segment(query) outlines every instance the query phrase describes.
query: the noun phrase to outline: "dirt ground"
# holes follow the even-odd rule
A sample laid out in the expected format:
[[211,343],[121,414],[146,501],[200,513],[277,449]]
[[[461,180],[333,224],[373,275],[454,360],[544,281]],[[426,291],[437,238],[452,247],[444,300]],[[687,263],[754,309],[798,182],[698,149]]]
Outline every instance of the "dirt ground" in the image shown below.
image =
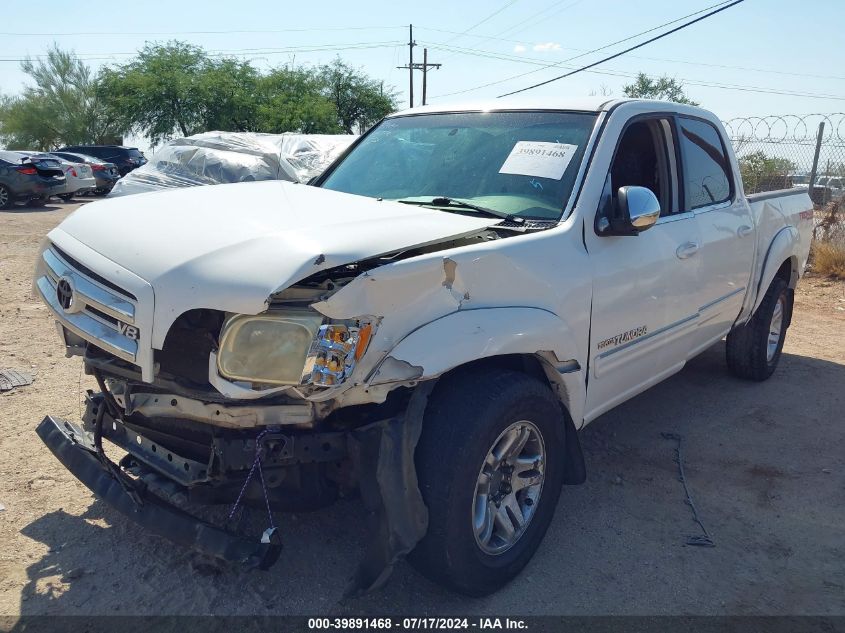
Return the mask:
[[[494,596],[475,600],[453,595],[428,582],[403,561],[385,588],[360,599],[341,601],[342,591],[357,562],[365,537],[363,512],[350,500],[313,514],[277,514],[285,546],[280,562],[270,572],[214,571],[199,565],[189,552],[144,532],[96,499],[62,467],[36,437],[33,429],[46,413],[78,418],[83,390],[93,386],[77,358],[65,359],[47,310],[30,294],[33,260],[42,237],[75,207],[53,204],[43,209],[0,212],[0,367],[38,371],[34,384],[0,395],[0,565],[0,614],[400,614],[409,615],[481,614],[535,615],[544,614],[845,614],[845,284],[809,277],[799,285],[793,322],[778,372],[764,384],[745,383],[727,375],[722,344],[698,357],[679,374],[602,417],[583,432],[589,480],[584,486],[565,487],[553,523],[540,550],[520,577]],[[698,511],[716,547],[686,546],[687,537],[698,534],[673,461],[675,443],[661,436],[665,432],[681,435],[688,482]]]

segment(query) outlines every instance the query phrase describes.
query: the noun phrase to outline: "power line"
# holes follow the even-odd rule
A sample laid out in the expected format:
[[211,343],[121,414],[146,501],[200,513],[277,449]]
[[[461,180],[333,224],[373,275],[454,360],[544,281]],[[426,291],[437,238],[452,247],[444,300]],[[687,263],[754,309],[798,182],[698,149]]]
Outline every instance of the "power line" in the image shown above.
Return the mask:
[[[801,92],[755,86],[729,84],[682,78],[677,78],[686,85],[690,85],[713,88],[789,96],[796,96],[812,98],[838,100],[845,100],[844,96]],[[452,50],[458,53],[506,61],[544,66],[547,61],[538,59],[497,53],[489,51],[476,51],[472,49],[461,49],[447,46],[439,47],[431,47],[446,50]],[[636,74],[613,69],[603,69],[601,70],[587,70],[588,73],[616,77],[635,78]],[[573,66],[561,66],[567,68],[576,68]]]
[[463,31],[455,34],[455,36],[448,40],[447,43],[453,41],[459,37],[466,35],[475,28],[485,23],[511,6],[519,0],[509,0],[505,4],[481,20],[477,22]]
[[[635,55],[629,55],[630,58],[649,61],[673,63],[694,66],[770,74],[819,79],[845,80],[845,76],[816,74],[805,72],[795,72],[775,69],[700,62],[670,58]],[[524,45],[532,45],[536,43],[531,41],[510,39],[478,34],[470,34],[469,37],[492,40]],[[469,55],[475,52],[498,54],[498,52],[481,49],[474,49],[467,47],[463,47],[460,53]],[[446,42],[427,42],[428,47],[446,50],[451,50],[446,46]],[[454,34],[458,32],[430,27],[417,27],[429,31],[441,32],[448,34]],[[561,46],[561,49],[584,53],[585,49]],[[537,60],[538,64],[547,67],[552,67],[547,60]],[[525,59],[533,59],[522,56],[514,56],[512,61],[518,62]],[[566,60],[554,64],[563,64]]]
[[621,56],[633,50],[635,50],[695,24],[741,3],[746,0],[734,0],[729,4],[725,5],[718,8],[670,30],[631,47],[595,62],[559,76],[527,87],[499,95],[499,97],[509,96],[530,90],[576,74],[599,65],[605,62]]
[[171,31],[149,32],[85,32],[41,33],[0,32],[1,36],[51,36],[55,37],[66,36],[93,36],[112,35],[116,36],[137,35],[189,35],[212,34],[241,34],[277,33],[300,32],[329,31],[375,30],[404,29],[406,25],[396,26],[377,26],[355,27],[344,26],[340,27],[325,27],[258,30],[219,30],[197,31]]
[[[501,31],[498,35],[519,33],[533,26],[541,21],[547,20],[570,8],[571,8],[585,0],[575,0],[557,10],[553,10],[567,0],[559,0],[548,7],[521,21]],[[521,25],[531,22],[526,26]],[[535,21],[536,18],[540,18],[539,20]]]
[[[398,41],[385,41],[383,42],[368,42],[346,43],[276,48],[255,48],[220,50],[210,50],[207,54],[212,57],[233,56],[273,55],[301,52],[315,52],[353,50],[360,50],[377,48],[394,47],[402,43]],[[88,53],[76,55],[82,61],[109,60],[118,57],[138,55],[137,51],[124,53]],[[27,61],[27,58],[0,58],[0,62],[20,62]],[[48,55],[36,55],[30,57],[31,60],[41,60],[46,59]]]
[[731,0],[722,0],[722,1],[707,7],[627,37],[604,45],[559,62],[553,63],[526,73],[522,73],[469,88],[440,95],[440,97],[452,96],[474,91],[483,88],[508,82],[549,68],[558,67],[568,62],[585,56],[649,33],[659,29],[679,22],[686,19],[700,14],[711,9],[724,5]]

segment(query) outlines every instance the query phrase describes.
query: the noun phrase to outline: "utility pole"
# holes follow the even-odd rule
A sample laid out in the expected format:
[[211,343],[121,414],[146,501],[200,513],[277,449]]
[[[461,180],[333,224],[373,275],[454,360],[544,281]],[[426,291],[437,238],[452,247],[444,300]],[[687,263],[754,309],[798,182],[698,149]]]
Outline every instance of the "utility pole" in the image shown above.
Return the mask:
[[432,67],[438,69],[443,65],[441,64],[429,64],[427,60],[427,48],[424,48],[424,54],[422,68],[423,76],[422,99],[422,105],[426,105],[427,87],[427,68]]
[[397,67],[399,69],[405,69],[409,70],[409,97],[410,107],[414,108],[414,95],[413,70],[423,70],[423,88],[422,105],[426,105],[427,89],[427,72],[429,68],[440,68],[442,64],[427,63],[427,48],[424,48],[424,56],[423,63],[414,63],[413,58],[413,47],[417,45],[413,38],[413,27],[409,24],[409,64]]
[[414,68],[413,55],[413,48],[416,44],[413,38],[413,25],[409,24],[409,63],[407,67],[409,71],[409,108],[414,108],[414,93],[413,72]]

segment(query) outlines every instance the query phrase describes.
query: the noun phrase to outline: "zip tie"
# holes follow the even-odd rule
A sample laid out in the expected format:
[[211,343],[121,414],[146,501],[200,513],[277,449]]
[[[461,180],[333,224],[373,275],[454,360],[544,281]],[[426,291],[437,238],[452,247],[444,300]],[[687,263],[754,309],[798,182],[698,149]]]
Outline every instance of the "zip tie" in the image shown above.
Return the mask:
[[258,470],[267,509],[269,521],[271,529],[275,529],[268,496],[261,466],[260,451],[260,441],[270,430],[264,430],[255,438],[255,458],[251,468],[235,502],[230,512],[228,519],[232,520],[237,509],[241,502],[247,488],[256,470]]

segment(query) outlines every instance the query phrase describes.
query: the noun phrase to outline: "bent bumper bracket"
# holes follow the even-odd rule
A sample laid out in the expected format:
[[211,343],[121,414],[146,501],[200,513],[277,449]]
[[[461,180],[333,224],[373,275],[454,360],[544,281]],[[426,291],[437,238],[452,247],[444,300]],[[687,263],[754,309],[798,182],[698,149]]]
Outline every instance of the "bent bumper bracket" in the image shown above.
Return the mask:
[[[71,422],[47,416],[36,428],[37,434],[61,463],[98,497],[133,521],[151,532],[199,552],[220,559],[241,564],[251,568],[267,569],[279,559],[281,548],[277,538],[265,538],[260,542],[251,541],[203,521],[151,494],[115,466],[111,469],[106,469],[97,454],[89,433]],[[137,505],[125,487],[135,491],[144,501],[143,505]]]

